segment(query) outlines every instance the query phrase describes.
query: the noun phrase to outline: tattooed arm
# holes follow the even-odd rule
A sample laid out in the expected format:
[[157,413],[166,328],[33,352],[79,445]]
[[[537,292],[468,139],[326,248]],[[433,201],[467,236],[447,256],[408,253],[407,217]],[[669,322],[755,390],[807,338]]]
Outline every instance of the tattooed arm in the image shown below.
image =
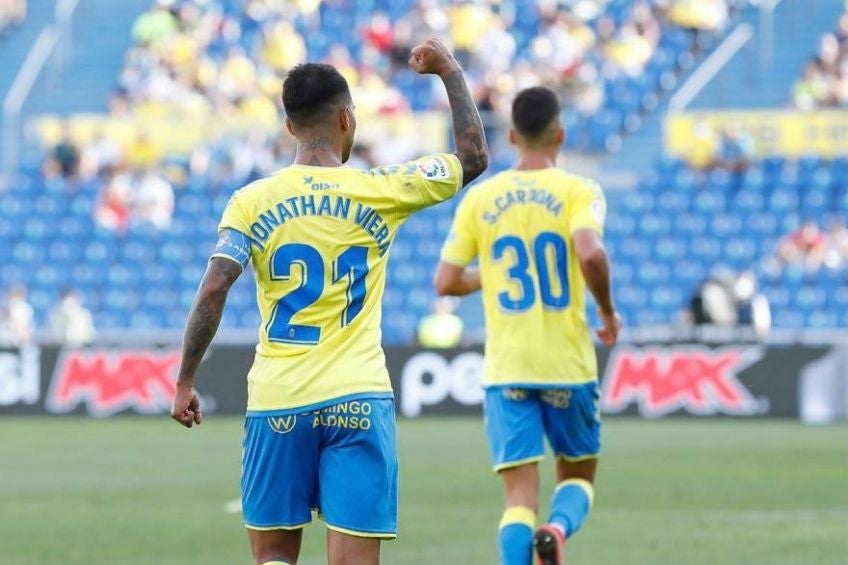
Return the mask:
[[228,292],[230,288],[243,270],[240,264],[227,258],[213,257],[210,261],[192,306],[185,329],[181,362],[177,382],[177,389],[170,417],[186,427],[191,428],[193,424],[201,424],[202,417],[198,398],[194,389],[194,378],[198,367],[219,326]]
[[453,56],[440,40],[433,38],[413,49],[409,63],[412,68],[420,74],[437,74],[445,84],[452,115],[452,126],[456,151],[456,155],[462,164],[464,185],[468,184],[484,172],[488,165],[488,148],[482,123],[479,114],[466,84],[462,70]]

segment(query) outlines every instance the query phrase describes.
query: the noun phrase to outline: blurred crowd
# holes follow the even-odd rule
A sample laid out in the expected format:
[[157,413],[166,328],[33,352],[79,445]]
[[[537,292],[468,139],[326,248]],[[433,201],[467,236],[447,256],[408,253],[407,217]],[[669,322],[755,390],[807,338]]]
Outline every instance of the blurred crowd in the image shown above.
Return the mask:
[[[62,127],[58,141],[47,151],[42,166],[42,175],[47,189],[56,192],[74,193],[81,190],[94,190],[98,192],[92,216],[100,227],[120,233],[130,229],[166,230],[170,226],[174,211],[176,193],[194,183],[211,196],[221,193],[228,194],[237,188],[291,164],[295,150],[294,141],[289,135],[257,128],[245,134],[223,135],[195,147],[187,156],[165,155],[146,133],[141,132],[128,143],[121,144],[102,132],[97,132],[87,141],[77,141],[66,122]],[[353,149],[348,165],[360,169],[371,169],[378,164],[373,145],[357,144]],[[399,143],[388,140],[378,146],[380,162],[399,162],[412,157]]]
[[[211,190],[231,189],[287,165],[293,154],[292,140],[280,128],[282,78],[288,69],[308,59],[333,63],[350,82],[360,116],[395,115],[447,106],[443,90],[409,70],[407,61],[412,45],[432,35],[446,36],[464,65],[473,93],[489,124],[499,124],[508,117],[511,98],[517,90],[540,82],[558,88],[570,110],[584,116],[595,112],[604,104],[605,81],[638,76],[654,54],[665,26],[675,26],[695,34],[720,30],[726,23],[729,8],[742,0],[600,0],[473,1],[404,0],[397,2],[337,0],[158,0],[133,23],[133,41],[110,104],[112,117],[154,118],[213,116],[256,127],[220,135],[195,147],[187,157],[166,156],[148,133],[140,130],[132,141],[119,143],[101,131],[83,140],[73,138],[66,126],[48,153],[42,170],[47,184],[72,190],[93,179],[99,192],[94,217],[100,226],[119,232],[137,227],[166,230],[173,214],[175,189],[189,182],[202,182]],[[392,138],[355,147],[352,166],[367,168],[378,162],[398,162],[412,157],[411,150]],[[503,141],[493,128],[493,138]]]
[[0,38],[11,29],[21,24],[26,19],[27,9],[27,0],[0,0]]
[[818,52],[809,62],[805,68],[803,76],[795,84],[793,90],[793,100],[796,107],[803,110],[830,107],[848,107],[848,10],[840,16],[836,31],[823,36],[820,42]]
[[736,273],[728,270],[718,269],[696,290],[690,301],[690,308],[685,314],[684,321],[699,326],[705,325],[729,328],[736,327],[751,328],[759,339],[765,338],[771,328],[772,318],[770,305],[766,297],[759,291],[757,277],[753,271],[749,270]]
[[[83,304],[79,293],[72,289],[65,289],[61,294],[58,302],[49,313],[44,335],[46,341],[74,347],[87,345],[94,340],[96,333],[92,314]],[[0,304],[0,344],[21,346],[33,342],[36,337],[36,325],[35,310],[28,301],[28,292],[25,286],[15,286],[8,288],[4,299]]]
[[779,243],[775,258],[768,266],[775,270],[789,265],[801,266],[806,272],[815,272],[825,268],[832,271],[848,270],[848,230],[843,219],[835,216],[830,219],[827,228],[823,228],[815,221],[811,220],[804,223],[794,231],[783,237]]
[[95,219],[102,227],[120,232],[132,227],[148,227],[159,230],[169,227],[173,212],[175,198],[173,185],[162,165],[160,149],[142,132],[130,144],[123,146],[102,133],[96,134],[88,143],[80,144],[73,139],[68,126],[64,125],[59,140],[46,155],[42,170],[47,189],[74,191],[85,185],[85,181],[97,179],[100,192],[93,213]]
[[729,125],[722,128],[715,128],[705,122],[695,124],[693,134],[694,142],[687,158],[688,164],[695,169],[704,170],[722,169],[734,173],[744,173],[750,166],[755,153],[755,144],[754,139],[746,129],[736,124]]
[[[158,0],[148,11],[139,16],[133,28],[134,46],[128,51],[111,111],[116,114],[163,115],[177,108],[180,114],[236,115],[249,120],[270,122],[280,113],[280,77],[293,66],[308,59],[334,64],[349,80],[360,112],[389,114],[444,106],[442,92],[413,77],[406,64],[411,46],[434,34],[448,38],[465,66],[480,108],[505,113],[514,91],[541,82],[558,88],[572,105],[585,114],[593,113],[603,102],[603,81],[620,76],[638,76],[655,52],[664,24],[692,30],[719,30],[725,25],[732,0],[639,0],[624,2],[593,0],[539,0],[532,2],[483,0],[445,2],[425,0],[384,3],[389,12],[379,9],[378,3],[347,0],[246,0],[242,1]],[[628,6],[624,17],[613,17],[606,12],[607,4]]]

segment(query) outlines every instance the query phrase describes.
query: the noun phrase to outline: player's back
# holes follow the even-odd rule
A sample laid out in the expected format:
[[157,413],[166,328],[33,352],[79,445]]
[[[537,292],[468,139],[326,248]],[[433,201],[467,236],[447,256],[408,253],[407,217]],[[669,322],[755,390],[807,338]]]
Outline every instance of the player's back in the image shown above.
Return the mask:
[[461,263],[471,259],[460,241],[473,241],[474,252],[479,258],[486,323],[486,384],[527,384],[580,383],[596,379],[596,362],[585,312],[585,284],[572,243],[572,234],[579,229],[602,230],[605,205],[602,191],[593,181],[552,168],[535,170],[508,170],[475,187],[461,204],[452,235],[445,248],[444,259]]
[[345,167],[330,168],[294,165],[244,188],[234,195],[219,227],[236,229],[252,238],[251,259],[257,282],[257,300],[262,318],[256,360],[249,376],[249,410],[272,410],[315,405],[333,399],[365,393],[392,393],[381,347],[381,304],[389,249],[400,225],[415,210],[451,197],[461,185],[461,167],[453,155],[436,155],[419,161],[365,172]]

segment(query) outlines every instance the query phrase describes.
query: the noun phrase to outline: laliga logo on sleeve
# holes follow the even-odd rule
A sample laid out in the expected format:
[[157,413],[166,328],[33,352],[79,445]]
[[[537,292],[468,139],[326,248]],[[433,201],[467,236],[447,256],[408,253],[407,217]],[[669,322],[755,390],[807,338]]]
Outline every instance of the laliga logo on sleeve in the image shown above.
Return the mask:
[[679,347],[619,348],[615,350],[606,367],[601,404],[604,411],[614,413],[623,411],[634,402],[643,417],[660,417],[681,409],[694,415],[754,415],[768,413],[768,399],[755,399],[738,377],[739,373],[762,358],[760,347],[711,349],[706,347]]
[[427,179],[436,180],[446,179],[450,177],[447,165],[441,157],[436,156],[423,161],[418,162],[418,167],[421,172]]

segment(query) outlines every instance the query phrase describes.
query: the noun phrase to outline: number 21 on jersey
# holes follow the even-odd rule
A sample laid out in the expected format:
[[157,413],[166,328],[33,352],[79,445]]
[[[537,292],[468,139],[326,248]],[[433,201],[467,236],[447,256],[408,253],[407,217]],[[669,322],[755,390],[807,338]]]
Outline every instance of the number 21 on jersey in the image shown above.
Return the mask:
[[[530,273],[532,268],[536,271],[538,283],[538,294],[545,309],[564,310],[569,306],[569,285],[567,273],[567,244],[562,236],[553,232],[541,232],[534,238],[530,250],[522,238],[512,235],[504,235],[495,241],[492,248],[492,259],[496,262],[502,262],[507,265],[507,276],[521,288],[517,297],[507,291],[499,292],[498,297],[500,306],[507,312],[522,312],[531,308],[537,300],[537,290],[535,282]],[[553,286],[557,282],[558,289]]]
[[[325,262],[318,250],[307,244],[291,243],[280,246],[271,257],[270,271],[271,281],[288,281],[292,274],[292,265],[300,266],[302,276],[300,286],[282,297],[275,307],[266,329],[269,341],[305,345],[315,345],[320,341],[321,328],[317,326],[294,324],[290,322],[294,315],[314,304],[323,295],[325,284]],[[343,328],[350,324],[362,309],[366,293],[365,279],[369,269],[367,263],[368,247],[352,246],[345,250],[332,264],[331,283],[335,284],[345,281],[347,285],[347,304],[340,316],[340,323]]]

